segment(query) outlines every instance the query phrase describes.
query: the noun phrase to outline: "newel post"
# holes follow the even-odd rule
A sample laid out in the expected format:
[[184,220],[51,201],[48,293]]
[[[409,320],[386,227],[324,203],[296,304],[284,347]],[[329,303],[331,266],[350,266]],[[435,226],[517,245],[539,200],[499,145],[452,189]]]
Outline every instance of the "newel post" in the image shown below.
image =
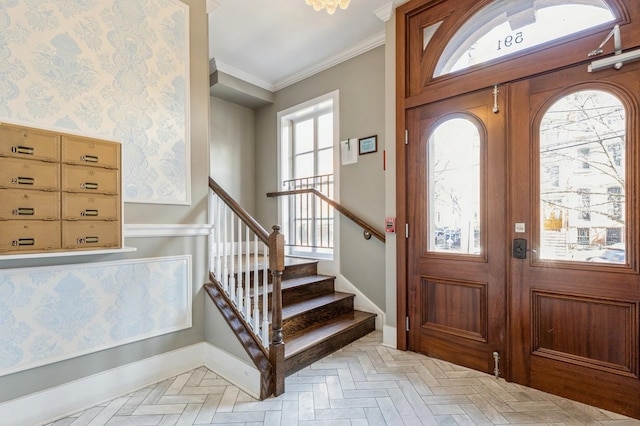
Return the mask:
[[280,232],[280,227],[274,224],[273,231],[269,237],[269,266],[272,276],[272,329],[271,344],[269,348],[270,361],[274,369],[274,395],[277,396],[284,393],[285,372],[284,353],[284,346],[282,326],[282,299],[281,284],[284,267],[284,236]]

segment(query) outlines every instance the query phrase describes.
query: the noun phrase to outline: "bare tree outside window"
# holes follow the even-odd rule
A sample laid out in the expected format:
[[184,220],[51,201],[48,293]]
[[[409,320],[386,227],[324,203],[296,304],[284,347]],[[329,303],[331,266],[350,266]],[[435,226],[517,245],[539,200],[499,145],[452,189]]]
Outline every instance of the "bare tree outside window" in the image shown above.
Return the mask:
[[540,125],[540,206],[541,210],[540,231],[540,255],[541,259],[586,261],[592,257],[612,241],[625,243],[625,146],[626,112],[622,103],[616,96],[601,90],[584,90],[572,93],[560,99],[547,110]]
[[434,129],[428,141],[429,205],[429,250],[439,252],[452,252],[464,254],[481,254],[480,241],[480,149],[481,139],[477,124],[468,118],[454,117],[443,122]]

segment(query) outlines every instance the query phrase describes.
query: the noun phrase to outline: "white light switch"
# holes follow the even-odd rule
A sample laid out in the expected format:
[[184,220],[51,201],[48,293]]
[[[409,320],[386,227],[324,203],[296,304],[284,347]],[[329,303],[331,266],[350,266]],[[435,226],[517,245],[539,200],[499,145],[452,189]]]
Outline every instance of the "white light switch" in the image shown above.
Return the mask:
[[522,233],[526,232],[525,229],[525,223],[515,223],[515,232],[518,233]]

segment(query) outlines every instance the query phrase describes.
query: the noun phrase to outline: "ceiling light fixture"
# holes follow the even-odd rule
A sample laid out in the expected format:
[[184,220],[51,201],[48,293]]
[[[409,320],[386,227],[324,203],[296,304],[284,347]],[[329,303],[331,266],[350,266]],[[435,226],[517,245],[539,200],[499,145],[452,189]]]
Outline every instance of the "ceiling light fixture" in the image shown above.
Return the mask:
[[318,10],[326,9],[327,13],[331,15],[335,12],[338,6],[343,10],[347,8],[351,0],[305,0],[306,4],[313,7],[315,11],[320,11]]

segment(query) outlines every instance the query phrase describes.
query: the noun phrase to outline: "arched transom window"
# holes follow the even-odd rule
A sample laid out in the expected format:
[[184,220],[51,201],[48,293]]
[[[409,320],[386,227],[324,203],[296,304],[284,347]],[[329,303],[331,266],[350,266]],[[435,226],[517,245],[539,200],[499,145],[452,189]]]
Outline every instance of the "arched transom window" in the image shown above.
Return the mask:
[[604,0],[497,0],[482,9],[464,24],[452,38],[444,50],[435,68],[434,77],[441,76],[506,56],[593,28],[612,23],[616,18],[613,12]]

